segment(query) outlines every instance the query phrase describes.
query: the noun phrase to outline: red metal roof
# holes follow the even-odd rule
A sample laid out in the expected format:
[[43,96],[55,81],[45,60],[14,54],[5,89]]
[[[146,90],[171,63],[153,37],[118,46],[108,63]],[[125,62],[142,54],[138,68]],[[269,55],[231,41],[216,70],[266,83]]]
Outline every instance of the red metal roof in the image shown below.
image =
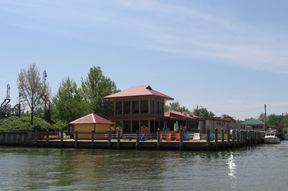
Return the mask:
[[185,112],[173,111],[168,111],[166,112],[165,112],[164,116],[167,117],[171,118],[172,117],[177,118],[181,118],[192,119],[196,120],[198,119],[199,121],[200,117],[192,115],[189,114]]
[[166,100],[174,100],[174,98],[173,98],[161,93],[154,90],[148,85],[144,85],[146,86],[138,86],[130,87],[129,89],[110,95],[106,96],[105,99],[112,99],[126,97],[131,97],[148,96],[155,96],[164,98]]
[[90,114],[78,119],[71,122],[68,124],[116,124],[112,122],[95,114],[92,113]]

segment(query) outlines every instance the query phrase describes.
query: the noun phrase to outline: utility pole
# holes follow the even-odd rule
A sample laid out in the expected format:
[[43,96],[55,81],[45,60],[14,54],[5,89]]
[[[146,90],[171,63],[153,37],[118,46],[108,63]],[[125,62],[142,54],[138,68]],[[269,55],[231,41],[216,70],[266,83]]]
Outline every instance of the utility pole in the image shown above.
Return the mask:
[[265,116],[265,120],[264,118],[265,122],[265,132],[267,130],[267,126],[266,117],[266,104],[264,104]]

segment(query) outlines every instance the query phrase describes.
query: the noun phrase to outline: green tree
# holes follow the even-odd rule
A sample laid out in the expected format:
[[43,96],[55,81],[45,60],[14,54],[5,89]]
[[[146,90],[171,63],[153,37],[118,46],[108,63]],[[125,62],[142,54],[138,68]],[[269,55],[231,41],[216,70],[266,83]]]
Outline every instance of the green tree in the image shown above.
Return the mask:
[[200,108],[200,110],[199,108],[197,112],[197,108],[196,110],[195,108],[193,113],[194,113],[196,116],[198,112],[198,116],[205,117],[213,117],[216,115],[214,113],[210,111],[210,112],[205,108]]
[[85,102],[78,89],[77,86],[76,82],[67,77],[61,83],[57,93],[53,98],[52,101],[52,119],[58,121],[58,120],[63,121],[67,126],[69,122],[70,122],[85,115],[89,114],[88,106],[86,102]]
[[260,121],[264,122],[265,124],[265,113],[261,113],[258,119]]
[[98,66],[99,67],[94,67],[90,68],[90,70],[88,74],[88,76],[84,81],[82,77],[82,93],[84,98],[87,102],[89,105],[89,111],[103,117],[110,116],[114,114],[114,103],[112,100],[108,100],[104,99],[105,96],[119,92],[117,89],[115,84],[109,77],[105,77],[102,72],[100,67]]
[[[31,111],[31,122],[30,120],[31,125],[33,125],[33,121],[34,111],[37,110],[42,109],[44,105],[45,100],[49,97],[51,89],[49,88],[45,88],[44,84],[41,81],[40,73],[38,68],[37,68],[35,63],[32,64],[31,63],[28,70],[22,69],[18,75],[17,84],[20,96],[24,98],[24,102],[28,105]],[[50,85],[46,85],[46,87],[48,86]]]
[[288,113],[284,113],[286,114],[282,116],[284,117],[281,117],[281,120],[280,125],[284,124],[283,125],[284,127],[288,127]]
[[269,115],[267,119],[267,123],[269,127],[280,125],[282,124],[280,123],[282,118],[282,116],[280,115],[272,114],[270,115]]
[[190,110],[184,106],[182,107],[181,107],[179,102],[178,101],[176,102],[172,102],[168,104],[170,105],[166,105],[165,103],[165,112],[166,112],[170,110],[175,111],[180,111],[190,113]]

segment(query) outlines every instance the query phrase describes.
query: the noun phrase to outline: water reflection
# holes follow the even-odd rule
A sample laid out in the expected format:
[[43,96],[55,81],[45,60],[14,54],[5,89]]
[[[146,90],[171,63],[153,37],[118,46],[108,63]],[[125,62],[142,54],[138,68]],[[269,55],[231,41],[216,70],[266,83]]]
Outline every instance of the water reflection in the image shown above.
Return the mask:
[[235,161],[233,155],[233,151],[230,155],[230,156],[227,161],[228,167],[228,176],[234,178],[235,178],[236,168],[236,166]]

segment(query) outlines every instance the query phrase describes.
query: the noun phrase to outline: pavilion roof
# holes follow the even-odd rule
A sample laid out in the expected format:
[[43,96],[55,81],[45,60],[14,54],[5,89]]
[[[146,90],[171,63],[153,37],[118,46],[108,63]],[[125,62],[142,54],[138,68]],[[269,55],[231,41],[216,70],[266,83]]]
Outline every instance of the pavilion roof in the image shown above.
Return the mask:
[[144,85],[146,86],[134,86],[120,92],[110,95],[106,96],[105,99],[111,99],[127,97],[131,97],[148,96],[152,96],[161,97],[165,99],[163,100],[174,100],[174,98],[168,96],[152,89],[149,85]]
[[112,122],[95,114],[92,113],[90,114],[75,120],[69,123],[70,124],[116,124]]

